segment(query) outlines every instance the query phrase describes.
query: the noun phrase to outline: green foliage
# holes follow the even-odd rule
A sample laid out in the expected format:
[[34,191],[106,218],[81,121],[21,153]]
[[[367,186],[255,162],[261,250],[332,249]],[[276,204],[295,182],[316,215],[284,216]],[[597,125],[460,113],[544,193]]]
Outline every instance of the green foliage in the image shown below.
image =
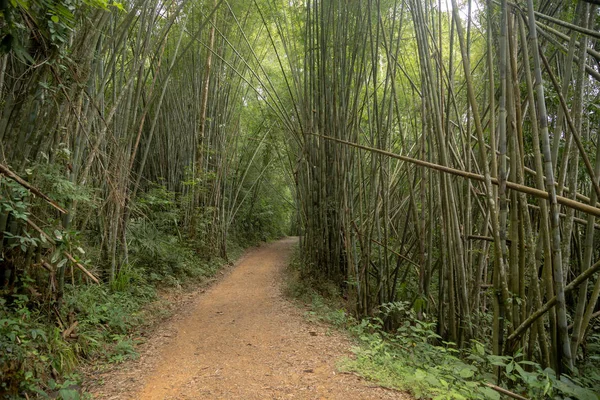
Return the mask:
[[[10,398],[22,392],[40,392],[46,385],[45,380],[51,372],[56,375],[65,375],[70,373],[77,363],[76,356],[72,348],[64,342],[57,327],[49,325],[41,313],[30,307],[30,300],[28,296],[23,294],[14,294],[9,305],[4,298],[0,300],[0,398]],[[23,282],[24,287],[28,287],[29,282]]]
[[130,259],[133,264],[147,268],[149,279],[153,281],[160,281],[167,277],[173,275],[174,271],[179,271],[185,261],[185,255],[179,252],[180,248],[179,243],[176,237],[164,233],[145,221],[142,220],[134,222],[129,225],[130,249]]
[[[225,261],[214,257],[209,261],[200,258],[189,243],[185,242],[178,233],[178,209],[174,204],[172,194],[158,188],[145,195],[141,205],[151,218],[136,218],[129,226],[130,263],[120,267],[113,282],[99,285],[66,285],[61,310],[62,329],[55,325],[56,315],[46,313],[46,309],[34,303],[24,294],[29,288],[34,291],[31,280],[22,275],[13,295],[7,300],[0,297],[0,382],[0,396],[14,396],[20,393],[34,393],[42,398],[61,396],[65,398],[78,398],[79,392],[72,388],[74,381],[67,378],[82,359],[116,363],[137,357],[135,331],[147,321],[145,306],[157,299],[156,286],[179,286],[186,281],[202,279],[215,274]],[[57,243],[56,250],[47,258],[59,268],[64,267],[61,249],[78,249],[79,232],[56,230],[50,234]],[[0,204],[5,211],[20,213],[27,217],[27,204],[22,205],[11,200],[5,200]],[[76,328],[69,337],[63,338],[62,333],[76,322]],[[240,250],[233,245],[235,255]]]
[[[350,329],[360,339],[360,345],[354,349],[357,359],[344,361],[342,368],[358,372],[366,377],[383,383],[384,385],[408,391],[418,398],[451,399],[500,399],[500,394],[484,384],[494,380],[494,367],[501,368],[504,383],[514,392],[530,398],[540,399],[547,398],[597,399],[597,395],[583,387],[581,383],[564,376],[557,380],[555,372],[550,369],[542,370],[537,363],[524,360],[521,353],[502,357],[490,354],[482,343],[473,341],[470,350],[458,351],[454,343],[442,342],[444,345],[435,345],[441,338],[433,331],[435,323],[418,320],[408,303],[393,303],[382,306],[380,317],[365,319]],[[405,318],[401,326],[394,332],[385,332],[383,320],[392,312],[404,314]]]
[[[204,260],[198,256],[190,244],[183,241],[177,236],[162,231],[152,224],[144,220],[139,220],[129,224],[130,252],[130,262],[143,272],[149,281],[160,283],[170,286],[179,286],[184,279],[191,278],[199,278],[211,276],[220,265],[221,261],[217,259],[209,261]],[[130,279],[124,276],[132,273],[128,266],[118,273],[117,280]]]
[[15,219],[21,221],[26,221],[29,215],[29,204],[27,200],[28,194],[27,190],[17,183],[9,179],[0,178],[0,188],[2,191],[2,195],[0,198],[0,212],[4,213],[7,212]]
[[40,397],[45,399],[54,398],[58,398],[64,400],[78,400],[82,398],[78,389],[79,380],[76,376],[68,378],[62,383],[57,382],[53,379],[48,380],[48,391],[38,390],[37,389],[36,394]]
[[531,398],[558,398],[589,399],[594,400],[599,397],[591,391],[583,387],[581,382],[570,378],[563,374],[560,379],[556,379],[556,374],[552,369],[548,368],[544,370],[536,363],[530,361],[524,360],[522,352],[518,352],[513,356],[507,356],[487,355],[487,360],[489,364],[501,368],[502,373],[512,385],[515,389]]
[[125,11],[125,9],[122,3],[123,2],[117,2],[113,0],[107,1],[109,0],[82,0],[84,4],[85,4],[92,7],[108,10],[111,8],[109,7],[114,7],[119,10],[121,11]]
[[64,170],[64,164],[70,162],[70,152],[64,145],[60,145],[56,157],[60,163],[38,164],[27,170],[28,175],[32,177],[34,184],[47,195],[62,206],[66,206],[71,202],[77,202],[84,205],[95,207],[92,201],[94,197],[94,193],[90,188],[75,184],[65,177]]
[[[380,382],[387,386],[409,391],[417,398],[452,399],[499,399],[500,395],[484,383],[494,381],[494,367],[499,367],[510,390],[527,397],[538,399],[548,398],[597,399],[597,395],[577,382],[565,376],[557,381],[555,372],[550,369],[542,370],[537,363],[524,360],[521,352],[512,357],[491,355],[482,344],[474,341],[471,349],[460,352],[453,343],[433,344],[442,339],[433,331],[434,323],[417,320],[408,303],[391,303],[383,306],[381,316],[364,320],[350,329],[360,340],[360,345],[354,349],[357,359],[344,361],[342,368],[353,371]],[[385,332],[383,320],[388,313],[400,310],[407,317],[399,328],[394,332]]]
[[242,217],[238,223],[238,230],[243,233],[247,241],[252,242],[266,241],[266,240],[283,236],[283,230],[281,224],[279,224],[275,217],[276,211],[272,205],[263,200],[253,204],[253,213],[248,213]]
[[395,333],[387,333],[384,329],[383,319],[388,312],[399,312],[411,314],[406,303],[395,303],[385,305],[381,317],[365,319],[350,329],[359,339],[360,345],[354,349],[357,359],[344,361],[341,368],[354,371],[370,379],[382,382],[386,386],[409,391],[417,398],[452,399],[483,398],[498,398],[495,392],[491,392],[479,381],[475,379],[476,367],[466,363],[459,358],[457,350],[449,343],[442,346],[434,346],[431,342],[440,338],[432,331],[432,324],[414,319],[404,321]]
[[[494,368],[500,368],[504,386],[516,393],[532,399],[597,399],[598,395],[585,387],[594,387],[592,382],[577,381],[565,376],[557,381],[555,372],[550,369],[543,370],[538,364],[523,359],[523,354],[519,352],[512,356],[494,356],[481,342],[473,341],[470,349],[458,350],[454,343],[443,342],[435,332],[435,323],[428,320],[418,320],[414,308],[407,302],[384,303],[374,317],[357,320],[345,312],[337,287],[325,279],[317,279],[303,263],[297,251],[289,266],[286,294],[310,307],[306,314],[309,320],[329,323],[350,333],[358,341],[353,350],[355,357],[341,360],[338,367],[342,370],[355,372],[384,386],[409,392],[418,399],[501,399],[501,394],[485,384],[495,380]],[[398,328],[390,333],[386,328],[386,321],[393,321]]]
[[142,218],[137,220],[143,219],[150,222],[155,228],[170,234],[176,234],[180,235],[178,228],[181,218],[181,212],[176,201],[176,194],[168,189],[163,185],[157,185],[155,184],[147,191],[141,194],[135,203],[136,211]]
[[154,288],[142,282],[137,282],[141,284],[130,286],[127,291],[113,291],[106,285],[82,286],[68,288],[62,309],[62,320],[73,325],[75,317],[77,324],[74,337],[64,338],[61,333],[61,329],[49,322],[49,318],[37,308],[31,306],[31,302],[26,295],[14,295],[9,307],[4,299],[0,299],[0,372],[0,398],[10,398],[20,393],[35,393],[42,398],[49,398],[58,395],[64,398],[79,398],[79,392],[72,388],[79,380],[69,374],[78,366],[81,357],[89,359],[101,359],[108,362],[118,362],[137,357],[133,336],[134,330],[144,323],[143,306],[157,297]]
[[309,321],[318,322],[324,322],[339,328],[346,328],[356,322],[345,310],[344,305],[339,296],[339,288],[329,279],[308,273],[309,269],[305,268],[299,252],[295,251],[288,267],[285,289],[285,294],[309,307],[309,311],[306,312],[306,317]]
[[288,233],[291,212],[290,201],[291,196],[287,188],[280,187],[284,194],[276,193],[273,188],[269,186],[272,184],[268,182],[261,185],[264,189],[267,185],[270,190],[262,190],[259,188],[255,188],[247,196],[252,198],[241,205],[241,209],[238,213],[236,218],[233,232],[237,241],[247,246],[255,245],[262,241],[267,241],[280,238],[284,236]]
[[141,305],[156,298],[154,290],[148,285],[139,284],[130,286],[127,291],[112,291],[105,285],[82,286],[69,288],[68,294],[65,298],[65,306],[77,313],[79,324],[79,331],[92,337],[98,337],[98,334],[104,335],[125,334],[144,321],[140,313]]
[[181,219],[181,211],[175,199],[175,193],[168,190],[162,185],[154,185],[137,199],[135,206],[135,213],[140,216],[132,219],[128,225],[130,264],[122,268],[117,275],[115,284],[119,286],[127,285],[126,280],[135,280],[139,278],[131,275],[136,271],[144,276],[148,281],[173,286],[179,286],[184,279],[205,277],[212,274],[219,264],[204,262],[193,249],[203,247],[202,243],[185,241],[179,227]]
[[6,21],[0,28],[0,54],[12,53],[24,63],[34,63],[34,59],[38,50],[43,49],[48,52],[52,49],[60,50],[67,44],[69,36],[75,28],[77,11],[85,5],[90,7],[108,10],[113,7],[124,12],[124,8],[121,2],[101,0],[6,0],[0,3],[0,16]]
[[585,385],[589,387],[600,387],[600,318],[596,318],[590,322],[590,331],[592,332],[587,338],[587,342],[585,343],[586,355],[579,366],[580,378]]

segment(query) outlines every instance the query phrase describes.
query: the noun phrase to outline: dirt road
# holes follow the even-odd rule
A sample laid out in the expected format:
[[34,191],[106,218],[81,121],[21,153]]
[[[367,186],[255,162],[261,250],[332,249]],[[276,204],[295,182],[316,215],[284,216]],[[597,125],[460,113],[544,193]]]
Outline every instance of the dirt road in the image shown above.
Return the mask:
[[343,335],[326,327],[306,322],[300,309],[282,296],[282,273],[297,239],[288,238],[249,251],[226,277],[205,292],[194,294],[190,306],[164,328],[158,329],[156,334],[142,350],[140,361],[124,363],[119,369],[103,377],[103,385],[94,391],[94,398],[111,399],[372,399],[408,399],[404,394],[380,388],[355,376],[336,372],[334,363],[349,352],[350,343]]

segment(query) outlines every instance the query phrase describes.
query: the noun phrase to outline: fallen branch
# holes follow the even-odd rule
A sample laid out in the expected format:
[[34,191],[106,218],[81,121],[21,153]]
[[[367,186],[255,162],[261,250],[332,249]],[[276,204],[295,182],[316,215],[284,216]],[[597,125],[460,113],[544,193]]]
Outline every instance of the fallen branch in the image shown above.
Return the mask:
[[63,251],[63,254],[79,269],[87,276],[93,281],[97,284],[100,284],[100,281],[83,266],[83,265],[76,261],[76,260],[72,255],[65,251]]
[[[557,302],[557,298],[555,295],[539,309],[528,317],[508,338],[509,342],[517,340],[536,320],[552,308]],[[596,272],[600,269],[600,261],[599,261],[578,276],[563,289],[565,294],[577,288],[580,284],[584,282]]]
[[59,211],[64,214],[68,213],[65,209],[60,206],[46,195],[13,172],[7,167],[1,164],[0,165],[0,174],[4,175],[13,180],[22,186],[35,195],[43,199]]
[[[71,254],[66,251],[63,251],[63,255],[64,255],[79,269],[94,282],[97,284],[100,284],[100,281],[71,255]],[[56,241],[38,226],[34,222],[27,218],[27,224],[35,230],[42,236],[50,243],[56,247]]]
[[[311,135],[342,144],[383,155],[420,166],[476,181],[485,182],[485,177],[479,174],[425,161],[370,147],[320,134],[310,133]],[[600,217],[600,208],[589,205],[561,196],[556,195],[557,203],[590,215]],[[513,190],[540,198],[548,200],[549,196],[548,192],[538,189],[508,181],[505,182],[507,188]],[[492,184],[499,185],[498,179],[491,178]]]
[[36,264],[39,266],[52,274],[54,272],[53,268],[51,264],[44,260],[41,260],[43,261],[39,264]]
[[78,321],[75,321],[69,328],[62,332],[62,336],[64,340],[65,339],[70,336],[70,335],[75,329],[78,325]]
[[[481,240],[491,242],[495,241],[494,240],[494,238],[492,237],[476,235],[468,235],[467,238],[467,240]],[[506,239],[506,243],[509,244],[511,244],[512,243],[511,239]]]
[[484,385],[500,393],[515,399],[520,400],[529,400],[529,399],[520,395],[503,388],[489,383],[484,383]]

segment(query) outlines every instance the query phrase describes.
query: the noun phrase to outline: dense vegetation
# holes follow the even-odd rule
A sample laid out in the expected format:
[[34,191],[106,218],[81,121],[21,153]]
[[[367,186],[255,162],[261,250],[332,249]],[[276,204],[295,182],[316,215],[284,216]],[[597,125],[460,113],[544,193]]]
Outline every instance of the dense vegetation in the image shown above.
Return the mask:
[[[299,156],[295,171],[298,204],[304,232],[301,247],[309,269],[338,283],[357,317],[372,316],[406,301],[420,323],[431,323],[438,342],[450,342],[458,349],[468,349],[481,342],[487,354],[513,357],[519,353],[519,361],[554,370],[562,380],[581,379],[581,384],[598,388],[598,312],[600,243],[597,232],[600,163],[598,121],[598,9],[592,2],[529,1],[517,2],[451,2],[450,12],[443,12],[441,2],[403,1],[351,2],[313,1],[306,7],[301,38],[281,29],[290,62],[288,78],[298,117],[293,121]],[[382,318],[381,326],[393,333],[406,319],[393,312]],[[499,383],[511,386],[498,364],[493,370]]]
[[81,358],[120,361],[134,355],[132,330],[144,322],[143,305],[156,299],[156,288],[207,278],[243,247],[286,234],[290,221],[292,199],[284,168],[283,140],[256,92],[252,68],[258,68],[266,52],[248,46],[259,40],[262,23],[243,2],[214,4],[200,1],[135,1],[119,3],[105,0],[18,1],[1,2],[0,115],[1,160],[0,197],[0,397],[75,395],[71,373]]
[[[230,1],[160,0],[13,0],[0,3],[0,46],[1,290],[2,389],[10,394],[61,389],[60,377],[73,363],[58,355],[89,356],[97,340],[89,331],[123,336],[134,322],[110,315],[130,315],[131,299],[153,297],[145,288],[211,273],[207,263],[227,259],[231,246],[242,246],[288,233],[290,225],[300,233],[304,274],[333,283],[365,331],[379,335],[368,342],[397,360],[405,343],[422,343],[422,352],[481,357],[473,373],[507,389],[527,393],[527,380],[553,376],[549,384],[597,387],[600,350],[598,299],[600,292],[600,246],[598,218],[600,214],[599,13],[596,1],[508,0]],[[42,367],[49,359],[62,361],[49,372]],[[121,314],[106,311],[121,306]]]
[[[596,395],[576,382],[558,378],[552,369],[542,369],[540,365],[525,359],[520,351],[510,355],[494,355],[487,351],[484,343],[475,340],[470,347],[457,349],[454,343],[445,341],[435,333],[435,322],[418,319],[413,306],[404,300],[383,305],[373,316],[357,318],[348,313],[336,285],[329,281],[316,279],[307,273],[302,260],[298,252],[288,270],[287,295],[309,309],[306,314],[308,321],[328,324],[349,334],[356,341],[352,350],[355,356],[338,360],[338,368],[343,372],[356,373],[383,386],[407,392],[418,399],[499,399],[503,397],[540,399],[547,398],[573,398],[596,399]],[[495,385],[494,367],[502,367],[501,375],[505,386],[509,383],[511,390]],[[393,330],[386,329],[384,321],[389,318],[395,318],[401,321],[397,329]]]

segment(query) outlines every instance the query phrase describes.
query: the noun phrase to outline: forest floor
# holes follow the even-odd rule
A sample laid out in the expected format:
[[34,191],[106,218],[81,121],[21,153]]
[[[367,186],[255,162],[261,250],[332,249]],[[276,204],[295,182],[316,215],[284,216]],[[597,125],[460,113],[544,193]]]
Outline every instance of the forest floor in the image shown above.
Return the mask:
[[155,329],[146,342],[141,346],[139,359],[121,364],[109,371],[95,375],[86,388],[97,399],[349,399],[410,399],[407,394],[379,387],[354,375],[336,372],[336,363],[341,357],[348,356],[352,343],[348,337],[326,325],[307,321],[303,315],[304,311],[284,296],[284,273],[297,238],[287,238],[248,251],[222,279],[207,290],[201,289],[189,295],[189,300],[170,318]]

